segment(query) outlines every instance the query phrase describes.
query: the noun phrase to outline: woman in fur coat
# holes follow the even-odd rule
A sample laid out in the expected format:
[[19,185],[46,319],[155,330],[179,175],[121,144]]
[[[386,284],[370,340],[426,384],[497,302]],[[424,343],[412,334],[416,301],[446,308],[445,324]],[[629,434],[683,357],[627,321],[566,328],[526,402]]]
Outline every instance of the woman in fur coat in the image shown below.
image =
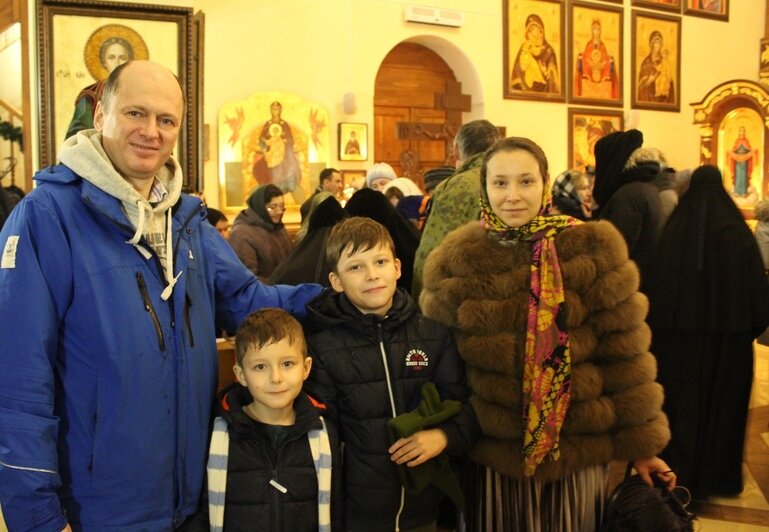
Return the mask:
[[608,463],[613,460],[633,461],[636,470],[650,483],[654,473],[672,487],[676,477],[657,455],[670,439],[667,420],[661,409],[664,394],[656,379],[655,358],[649,353],[650,331],[644,321],[649,303],[638,290],[639,275],[620,233],[608,222],[580,223],[567,216],[544,216],[549,203],[548,162],[540,147],[529,139],[513,137],[500,141],[485,154],[481,172],[481,223],[472,222],[452,232],[427,259],[421,303],[424,314],[453,327],[462,358],[466,363],[474,407],[484,435],[469,455],[478,466],[468,507],[468,530],[595,531],[600,524],[607,487]]

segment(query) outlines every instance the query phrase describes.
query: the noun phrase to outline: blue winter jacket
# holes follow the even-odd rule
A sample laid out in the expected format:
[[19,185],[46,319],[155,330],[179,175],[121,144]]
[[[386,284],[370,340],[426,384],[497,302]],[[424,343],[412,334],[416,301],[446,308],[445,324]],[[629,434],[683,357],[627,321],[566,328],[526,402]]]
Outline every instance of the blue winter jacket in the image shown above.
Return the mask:
[[173,209],[174,274],[183,271],[168,302],[159,297],[166,283],[157,255],[147,260],[127,241],[135,232],[117,200],[62,166],[54,166],[36,175],[39,186],[16,207],[0,234],[3,255],[0,273],[0,502],[9,530],[61,531],[67,522],[82,530],[136,531],[172,529],[195,511],[204,477],[210,412],[217,386],[218,364],[214,326],[232,330],[251,312],[262,307],[282,307],[301,317],[306,302],[321,291],[319,285],[269,286],[259,283],[205,219],[205,209],[197,199],[183,194]]

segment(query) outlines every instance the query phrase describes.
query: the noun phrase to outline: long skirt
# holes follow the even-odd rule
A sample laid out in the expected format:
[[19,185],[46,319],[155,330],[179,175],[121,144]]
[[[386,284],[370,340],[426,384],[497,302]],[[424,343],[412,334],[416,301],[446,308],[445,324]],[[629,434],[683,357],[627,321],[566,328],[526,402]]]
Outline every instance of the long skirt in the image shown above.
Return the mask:
[[475,478],[470,481],[472,493],[468,505],[466,518],[467,530],[478,532],[513,532],[517,531],[536,532],[596,532],[600,527],[608,494],[608,464],[583,469],[557,481],[547,482],[534,478],[514,479],[482,466],[477,467]]

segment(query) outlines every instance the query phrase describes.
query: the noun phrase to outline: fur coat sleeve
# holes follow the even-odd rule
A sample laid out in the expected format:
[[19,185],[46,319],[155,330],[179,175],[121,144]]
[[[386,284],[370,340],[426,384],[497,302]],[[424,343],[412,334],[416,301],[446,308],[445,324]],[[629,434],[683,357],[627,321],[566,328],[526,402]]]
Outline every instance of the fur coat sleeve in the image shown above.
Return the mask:
[[[670,437],[667,420],[662,411],[663,389],[655,382],[656,362],[649,350],[651,335],[645,319],[649,307],[646,297],[638,291],[639,277],[637,266],[628,258],[627,248],[620,233],[608,222],[590,222],[563,231],[555,240],[563,275],[572,360],[572,401],[561,434],[561,458],[538,466],[536,477],[550,481],[586,467],[621,460],[654,456],[664,448]],[[530,272],[531,246],[525,243],[501,243],[491,240],[477,223],[471,223],[451,233],[427,260],[420,303],[425,314],[453,328],[461,356],[466,362],[472,402],[484,434],[471,452],[471,459],[509,476],[522,477],[522,379]]]

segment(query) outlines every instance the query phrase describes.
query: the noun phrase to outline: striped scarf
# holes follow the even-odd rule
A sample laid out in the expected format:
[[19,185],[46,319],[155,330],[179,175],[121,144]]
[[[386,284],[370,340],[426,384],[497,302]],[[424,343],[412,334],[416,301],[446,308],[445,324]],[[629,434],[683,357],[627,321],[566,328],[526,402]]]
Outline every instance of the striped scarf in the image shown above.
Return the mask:
[[[222,532],[224,519],[229,441],[228,425],[225,419],[217,417],[214,422],[207,467],[209,519],[211,532]],[[332,459],[329,439],[325,421],[321,415],[322,428],[308,431],[308,439],[317,475],[318,489],[318,532],[330,532],[331,528],[330,506],[331,494]],[[282,492],[285,488],[272,480],[271,485]]]
[[547,459],[554,461],[559,458],[559,437],[571,399],[571,360],[566,322],[564,288],[555,243],[555,236],[566,228],[580,222],[568,216],[545,216],[550,204],[550,191],[545,178],[542,206],[538,215],[521,227],[509,227],[495,214],[489,203],[485,181],[481,187],[481,224],[491,237],[500,241],[523,241],[532,243],[531,275],[523,372],[523,445],[524,475],[532,476],[537,466]]

